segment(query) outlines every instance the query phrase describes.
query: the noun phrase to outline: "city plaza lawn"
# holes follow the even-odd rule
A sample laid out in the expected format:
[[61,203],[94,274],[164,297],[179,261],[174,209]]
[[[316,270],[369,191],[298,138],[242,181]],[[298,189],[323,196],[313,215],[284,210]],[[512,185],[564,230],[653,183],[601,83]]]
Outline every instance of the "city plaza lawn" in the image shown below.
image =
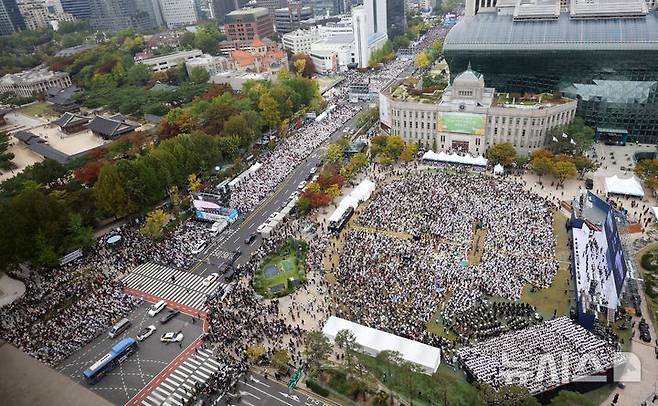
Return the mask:
[[308,244],[302,240],[289,239],[280,247],[267,257],[264,260],[254,275],[253,284],[256,291],[263,296],[268,297],[280,297],[285,296],[293,291],[305,281],[305,261],[308,248]]

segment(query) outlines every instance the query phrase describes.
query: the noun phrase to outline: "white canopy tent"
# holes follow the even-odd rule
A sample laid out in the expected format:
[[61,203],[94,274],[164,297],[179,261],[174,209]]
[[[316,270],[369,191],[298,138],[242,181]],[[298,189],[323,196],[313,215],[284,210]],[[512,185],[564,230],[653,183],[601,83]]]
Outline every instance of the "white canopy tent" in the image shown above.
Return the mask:
[[504,174],[504,167],[500,164],[496,164],[493,169],[493,173],[499,175]]
[[350,193],[341,200],[336,209],[329,218],[329,222],[338,221],[350,206],[355,210],[359,203],[368,200],[375,189],[376,184],[368,179],[365,179],[357,185]]
[[462,156],[456,153],[448,154],[444,152],[436,153],[432,151],[427,151],[422,158],[424,160],[442,162],[462,164],[477,166],[487,166],[488,160],[481,155],[477,157],[473,157],[469,155]]
[[605,184],[606,194],[617,194],[621,195],[630,196],[643,197],[644,195],[643,189],[641,184],[639,180],[634,176],[630,178],[626,179],[622,179],[615,175],[614,176],[605,178]]
[[400,353],[402,358],[416,365],[425,373],[429,375],[436,372],[440,364],[441,356],[441,352],[439,348],[429,346],[425,344],[402,337],[368,327],[347,320],[332,316],[328,320],[323,329],[323,333],[330,341],[334,341],[339,331],[344,330],[348,330],[352,332],[356,339],[356,343],[360,346],[362,351],[374,357],[382,351],[396,351]]

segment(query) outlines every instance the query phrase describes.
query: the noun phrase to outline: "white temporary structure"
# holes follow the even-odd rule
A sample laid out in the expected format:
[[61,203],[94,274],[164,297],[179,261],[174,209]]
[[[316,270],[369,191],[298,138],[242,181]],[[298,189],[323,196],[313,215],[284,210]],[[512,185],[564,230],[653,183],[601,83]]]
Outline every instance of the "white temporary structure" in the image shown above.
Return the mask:
[[440,364],[441,356],[441,352],[439,348],[434,347],[402,337],[365,326],[338,317],[330,316],[322,331],[325,336],[332,342],[335,340],[337,334],[342,330],[350,330],[354,335],[357,343],[362,351],[369,355],[374,356],[383,351],[396,351],[400,353],[402,359],[410,362],[416,365],[426,374],[432,374],[436,372]]
[[456,153],[448,154],[444,152],[436,153],[430,150],[425,153],[422,158],[424,160],[442,162],[461,164],[477,166],[487,166],[488,160],[481,155],[476,157],[473,157],[469,155],[465,155],[463,156]]
[[652,207],[651,209],[656,220],[657,222],[658,220],[658,207]]
[[493,169],[493,173],[499,175],[504,173],[504,167],[500,164],[496,164]]
[[239,185],[243,181],[249,178],[254,174],[262,167],[262,163],[256,162],[249,168],[243,172],[235,178],[229,182],[229,188],[233,189]]
[[343,215],[351,206],[355,210],[359,203],[368,200],[375,189],[376,184],[368,179],[365,179],[357,185],[350,193],[341,200],[336,209],[329,218],[329,222],[335,222],[340,220]]
[[643,197],[644,195],[643,189],[641,184],[639,180],[634,176],[630,178],[626,179],[619,178],[616,174],[615,176],[605,178],[605,184],[606,194],[615,194],[629,196]]

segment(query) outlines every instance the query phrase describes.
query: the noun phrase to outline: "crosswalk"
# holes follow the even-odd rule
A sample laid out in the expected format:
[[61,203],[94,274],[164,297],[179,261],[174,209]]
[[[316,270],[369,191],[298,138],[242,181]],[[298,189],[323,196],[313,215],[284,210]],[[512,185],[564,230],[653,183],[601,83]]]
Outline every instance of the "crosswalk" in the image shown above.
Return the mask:
[[204,383],[216,372],[222,367],[212,356],[212,352],[204,349],[200,349],[197,353],[188,358],[184,363],[179,366],[144,399],[141,404],[143,406],[182,406],[188,402],[193,391],[195,383]]
[[161,265],[152,263],[146,263],[137,267],[128,275],[122,279],[126,287],[131,288],[183,305],[202,311],[204,302],[208,296],[214,294],[218,289],[219,292],[226,291],[227,285],[226,283],[216,281],[209,285],[204,284],[204,277]]

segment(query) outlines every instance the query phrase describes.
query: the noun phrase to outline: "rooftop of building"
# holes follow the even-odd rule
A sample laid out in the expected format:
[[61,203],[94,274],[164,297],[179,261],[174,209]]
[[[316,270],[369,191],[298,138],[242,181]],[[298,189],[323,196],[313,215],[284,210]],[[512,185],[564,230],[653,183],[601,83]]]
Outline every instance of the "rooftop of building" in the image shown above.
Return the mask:
[[20,72],[11,74],[7,74],[0,79],[0,83],[4,84],[15,85],[36,83],[49,80],[59,79],[68,76],[69,73],[52,71],[45,65],[40,65],[34,68]]
[[255,7],[253,8],[245,8],[239,9],[232,11],[226,15],[226,23],[233,22],[233,19],[238,17],[242,18],[247,17],[255,19],[269,15],[269,10],[264,7]]
[[153,62],[163,60],[161,61],[179,58],[185,58],[189,56],[196,55],[201,55],[204,53],[198,49],[194,49],[192,50],[184,51],[180,51],[164,55],[161,55],[143,58],[138,59],[137,54],[134,59],[139,61],[145,63]]
[[621,51],[644,50],[658,50],[658,13],[651,12],[645,16],[634,18],[571,18],[568,13],[561,13],[558,18],[548,20],[544,19],[515,21],[513,15],[499,15],[495,13],[480,13],[472,17],[463,17],[458,24],[450,30],[444,42],[444,50],[448,53],[453,50],[493,50],[516,51],[539,50],[617,50]]
[[67,57],[79,54],[88,50],[96,48],[99,45],[93,44],[82,44],[60,50],[55,55],[55,57]]
[[511,108],[520,109],[538,109],[560,105],[573,101],[573,99],[563,97],[558,93],[552,94],[554,93],[526,93],[522,94],[518,93],[496,93],[493,102],[493,107]]

